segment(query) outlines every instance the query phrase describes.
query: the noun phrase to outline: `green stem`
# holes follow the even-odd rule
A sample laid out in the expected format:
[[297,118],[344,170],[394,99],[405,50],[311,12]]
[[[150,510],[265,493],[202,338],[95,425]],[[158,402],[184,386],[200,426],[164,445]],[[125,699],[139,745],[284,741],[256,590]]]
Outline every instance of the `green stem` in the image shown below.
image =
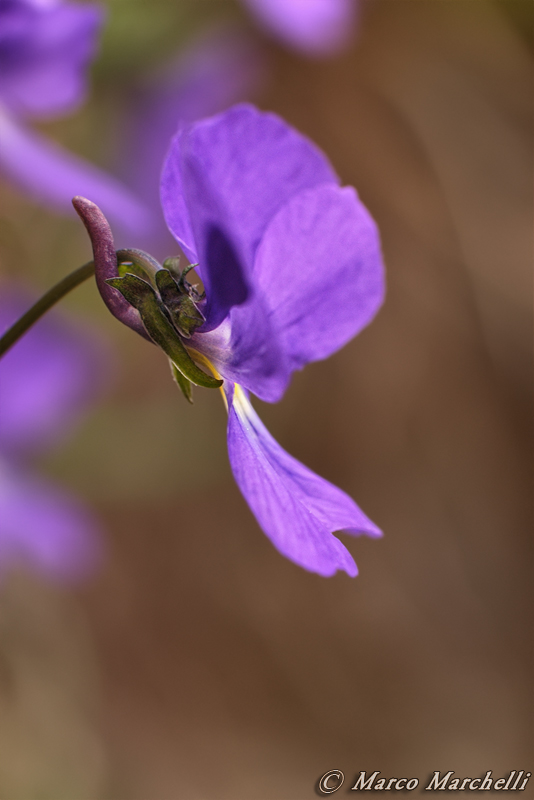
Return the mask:
[[94,275],[95,268],[93,260],[78,268],[60,281],[41,297],[0,339],[0,358],[41,318],[46,312],[73,289]]

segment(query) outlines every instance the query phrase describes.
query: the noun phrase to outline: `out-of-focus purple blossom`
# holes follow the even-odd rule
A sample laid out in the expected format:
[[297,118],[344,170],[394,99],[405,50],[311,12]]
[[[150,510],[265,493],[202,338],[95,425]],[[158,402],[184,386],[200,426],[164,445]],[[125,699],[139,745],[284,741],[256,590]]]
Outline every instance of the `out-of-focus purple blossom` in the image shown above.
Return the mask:
[[149,229],[153,222],[151,213],[120,181],[29,129],[26,122],[28,118],[47,119],[73,110],[84,100],[87,86],[86,74],[90,61],[96,53],[99,32],[103,22],[103,10],[95,4],[76,4],[54,0],[0,0],[0,171],[38,201],[45,202],[60,211],[70,212],[70,198],[78,192],[92,193],[117,223],[127,230]]
[[[100,549],[97,524],[80,502],[49,482],[32,475],[28,467],[29,460],[62,439],[105,386],[107,373],[102,348],[92,335],[57,319],[52,314],[39,321],[0,361],[0,576],[10,567],[19,564],[34,568],[55,579],[79,578],[92,570],[97,563]],[[2,286],[0,297],[0,332],[10,326],[29,306],[26,294]]]
[[19,566],[32,569],[53,580],[64,581],[81,580],[94,570],[100,559],[100,543],[98,526],[88,511],[80,502],[51,483],[14,468],[0,457],[0,581],[7,570]]
[[0,168],[9,179],[35,199],[53,207],[61,213],[71,209],[70,201],[72,196],[82,191],[98,197],[102,207],[108,209],[109,215],[124,229],[137,232],[152,229],[150,215],[143,204],[119,181],[28,128],[2,112],[0,106]]
[[[329,576],[339,569],[355,576],[356,565],[333,531],[380,536],[380,531],[344,492],[318,476],[287,454],[266,431],[249,401],[249,391],[272,403],[282,398],[294,370],[333,354],[370,322],[383,301],[384,273],[376,225],[352,188],[342,186],[325,156],[308,140],[275,115],[261,113],[251,106],[241,105],[212,118],[184,126],[174,139],[162,173],[161,194],[166,223],[191,262],[196,262],[207,294],[204,300],[181,278],[174,288],[171,273],[154,278],[158,291],[134,277],[114,278],[112,287],[105,280],[119,274],[110,231],[94,206],[81,198],[75,203],[92,237],[99,288],[112,313],[135,330],[144,323],[147,331],[154,330],[145,300],[149,296],[152,310],[159,302],[166,336],[180,335],[189,353],[223,379],[229,412],[228,443],[230,461],[236,481],[265,533],[280,552],[308,570]],[[183,336],[179,312],[188,291],[189,315],[192,300],[199,312],[195,328]],[[173,359],[171,349],[164,343],[165,352]],[[168,321],[174,321],[174,335]]]
[[340,51],[349,43],[355,32],[360,9],[360,0],[244,0],[245,4],[261,26],[267,31],[288,46],[310,57],[327,56]]
[[[151,207],[159,206],[159,189],[161,168],[171,140],[181,124],[188,123],[217,113],[240,101],[252,99],[264,80],[265,64],[258,43],[240,28],[232,26],[221,26],[201,34],[176,60],[136,89],[131,98],[130,111],[123,116],[124,146],[122,153],[122,174],[139,196]],[[160,250],[173,244],[165,224],[161,223],[148,238],[136,241],[147,250]],[[95,198],[92,193],[74,192],[85,196]]]
[[67,113],[81,103],[85,95],[87,86],[86,74],[88,66],[96,54],[99,33],[103,22],[103,9],[97,5],[63,3],[58,0],[0,0],[0,97],[4,105],[17,115],[39,117],[53,116]]
[[[11,458],[25,457],[50,447],[67,434],[82,414],[102,392],[106,382],[106,371],[101,347],[95,339],[94,334],[66,323],[51,313],[34,325],[0,360],[0,453]],[[20,317],[31,304],[25,291],[2,285],[0,287],[0,330],[4,331]]]

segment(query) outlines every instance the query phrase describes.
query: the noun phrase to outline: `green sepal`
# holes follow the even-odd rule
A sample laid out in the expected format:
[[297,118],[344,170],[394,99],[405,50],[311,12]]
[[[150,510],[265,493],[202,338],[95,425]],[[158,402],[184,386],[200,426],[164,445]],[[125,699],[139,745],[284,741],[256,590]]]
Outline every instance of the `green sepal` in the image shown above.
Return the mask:
[[191,404],[193,404],[193,400],[192,383],[180,372],[172,361],[169,361],[171,372],[176,383],[182,392],[187,401]]
[[174,325],[185,338],[189,338],[193,332],[205,322],[205,318],[189,295],[180,291],[180,284],[176,282],[170,271],[161,268],[156,274],[156,283],[162,302],[169,314]]
[[181,276],[182,272],[180,268],[181,258],[180,256],[167,257],[163,262],[163,268],[168,270],[173,276],[179,279]]
[[150,284],[133,274],[128,274],[121,278],[107,279],[107,283],[118,290],[129,303],[138,310],[147,332],[151,338],[166,354],[182,374],[194,384],[208,388],[217,388],[222,385],[222,381],[211,377],[202,371],[191,358],[170,321],[166,317],[154,290]]
[[142,279],[146,281],[148,277],[145,270],[132,262],[133,261],[118,261],[117,269],[120,277],[122,278],[129,274],[133,274]]
[[134,248],[129,249],[122,249],[117,251],[118,268],[119,274],[122,277],[127,274],[134,274],[144,280],[148,280],[154,283],[157,272],[161,269],[161,265],[149,254],[141,250]]

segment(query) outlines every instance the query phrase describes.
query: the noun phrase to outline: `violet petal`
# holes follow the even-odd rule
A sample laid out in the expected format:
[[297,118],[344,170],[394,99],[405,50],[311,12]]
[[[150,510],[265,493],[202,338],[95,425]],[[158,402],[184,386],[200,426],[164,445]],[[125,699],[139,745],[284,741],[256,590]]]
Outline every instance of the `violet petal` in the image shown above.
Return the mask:
[[198,210],[192,221],[192,228],[197,242],[200,262],[199,273],[202,277],[207,298],[207,304],[203,311],[207,320],[191,341],[209,359],[225,379],[242,384],[263,399],[272,402],[279,400],[290,378],[289,364],[269,317],[269,309],[260,293],[250,286],[246,270],[243,266],[245,259],[242,249],[214,187],[207,182],[200,157],[196,156],[187,159],[183,169],[183,178],[189,203]]
[[243,256],[245,270],[251,270],[255,251],[266,227],[276,212],[297,192],[324,183],[338,183],[338,179],[324,154],[311,142],[274,114],[261,112],[247,104],[240,104],[221,114],[183,128],[173,141],[162,172],[161,195],[164,214],[169,228],[191,261],[198,261],[200,243],[196,241],[191,222],[202,212],[202,194],[188,195],[188,187],[184,183],[184,167],[194,161],[201,165],[205,186],[210,187],[210,196],[216,198],[218,208],[224,212],[225,219],[219,227],[234,232],[234,245]]
[[300,368],[310,361],[326,358],[344,345],[369,323],[382,303],[384,292],[384,271],[377,228],[369,213],[351,187],[341,188],[330,184],[304,191],[294,197],[281,209],[268,226],[257,252],[254,269],[254,279],[270,306],[271,321],[291,362],[291,369]]
[[190,344],[208,358],[220,375],[229,381],[239,383],[266,402],[276,402],[282,397],[290,378],[289,361],[269,320],[267,310],[261,297],[256,294],[248,301],[242,305],[233,307],[227,318],[217,329],[207,333],[195,333],[190,340]]
[[206,177],[203,160],[197,157],[190,157],[183,166],[182,179],[189,206],[196,210],[192,220],[192,231],[197,244],[199,266],[197,270],[203,281],[207,300],[207,304],[203,312],[206,318],[203,330],[208,331],[217,327],[226,317],[232,306],[243,304],[250,294],[250,289],[244,266],[244,256],[220,198]]
[[361,533],[375,537],[381,535],[379,530],[344,492],[313,473],[286,453],[266,430],[240,387],[236,387],[229,412],[228,431],[228,447],[230,463],[237,483],[260,525],[275,547],[284,555],[307,570],[326,576],[333,575],[339,568],[354,577],[357,573],[357,568],[351,555],[332,531],[343,529],[351,533]]

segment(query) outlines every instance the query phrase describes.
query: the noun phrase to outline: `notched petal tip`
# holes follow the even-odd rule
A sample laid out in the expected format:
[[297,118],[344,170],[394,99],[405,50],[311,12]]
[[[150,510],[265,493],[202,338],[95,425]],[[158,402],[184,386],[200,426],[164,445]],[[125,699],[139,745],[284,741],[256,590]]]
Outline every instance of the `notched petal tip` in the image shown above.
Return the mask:
[[265,428],[240,387],[234,387],[233,399],[227,385],[225,389],[230,400],[228,431],[228,448],[231,467],[237,483],[260,525],[275,547],[285,556],[306,570],[328,577],[342,570],[352,578],[358,574],[357,566],[348,550],[333,531],[367,533],[375,527],[349,496],[337,487],[312,472],[282,449]]

